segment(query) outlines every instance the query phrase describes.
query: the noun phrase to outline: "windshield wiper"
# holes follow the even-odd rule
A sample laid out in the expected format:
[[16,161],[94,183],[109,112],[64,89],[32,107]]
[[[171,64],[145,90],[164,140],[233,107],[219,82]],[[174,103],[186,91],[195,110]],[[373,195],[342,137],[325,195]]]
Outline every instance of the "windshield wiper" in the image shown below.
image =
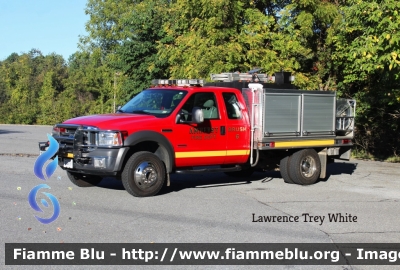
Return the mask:
[[143,110],[134,110],[136,111],[132,111],[132,113],[141,114],[145,114],[150,115],[152,114]]

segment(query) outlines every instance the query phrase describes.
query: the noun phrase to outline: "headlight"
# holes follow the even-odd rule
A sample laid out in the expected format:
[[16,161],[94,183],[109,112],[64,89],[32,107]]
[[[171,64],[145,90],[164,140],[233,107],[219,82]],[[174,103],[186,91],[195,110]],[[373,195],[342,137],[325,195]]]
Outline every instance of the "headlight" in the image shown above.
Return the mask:
[[112,132],[104,131],[100,131],[98,134],[98,146],[122,146],[122,138],[120,133],[118,132]]
[[61,134],[61,132],[65,132],[65,128],[61,128],[56,125],[54,125],[52,131],[52,136],[60,136]]

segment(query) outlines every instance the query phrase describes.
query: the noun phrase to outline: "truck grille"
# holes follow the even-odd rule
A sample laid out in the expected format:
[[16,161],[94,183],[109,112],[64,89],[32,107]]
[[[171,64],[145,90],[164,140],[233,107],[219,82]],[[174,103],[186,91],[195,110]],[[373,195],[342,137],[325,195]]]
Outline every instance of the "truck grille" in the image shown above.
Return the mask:
[[97,130],[96,128],[84,127],[78,125],[64,124],[59,124],[55,127],[59,129],[59,133],[54,136],[57,141],[59,142],[60,146],[60,152],[67,153],[75,153],[78,148],[81,152],[85,153],[95,149],[96,147],[96,142]]
[[83,134],[83,145],[87,146],[96,145],[96,139],[97,133],[89,131],[84,131]]

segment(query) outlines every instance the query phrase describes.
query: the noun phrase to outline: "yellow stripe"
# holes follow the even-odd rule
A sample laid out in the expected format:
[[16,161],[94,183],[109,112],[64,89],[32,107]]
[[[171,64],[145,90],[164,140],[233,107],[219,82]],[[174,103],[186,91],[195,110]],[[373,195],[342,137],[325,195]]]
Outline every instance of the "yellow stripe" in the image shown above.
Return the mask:
[[227,156],[231,156],[244,155],[248,155],[250,151],[251,150],[228,150],[227,152]]
[[65,157],[69,158],[73,158],[74,157],[73,153],[67,153],[67,156]]
[[185,158],[202,157],[207,157],[220,156],[224,156],[226,155],[226,151],[198,151],[194,152],[175,152],[176,158]]
[[310,140],[296,141],[278,142],[280,141],[275,142],[275,146],[276,148],[283,147],[289,147],[308,146],[317,146],[334,145],[334,140],[330,140],[332,139],[328,140]]
[[186,158],[203,157],[207,157],[226,156],[247,155],[249,154],[249,150],[230,150],[226,151],[204,151],[184,152],[176,152],[175,154],[176,158]]

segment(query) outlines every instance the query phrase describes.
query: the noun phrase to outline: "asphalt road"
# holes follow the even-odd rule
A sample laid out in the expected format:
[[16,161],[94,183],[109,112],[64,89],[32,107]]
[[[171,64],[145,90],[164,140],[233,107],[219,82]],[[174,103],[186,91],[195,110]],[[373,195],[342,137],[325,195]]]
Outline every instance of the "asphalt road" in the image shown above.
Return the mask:
[[[171,175],[171,184],[157,196],[146,198],[135,198],[127,193],[120,182],[112,178],[103,179],[98,187],[80,188],[71,184],[64,171],[60,167],[46,183],[52,188],[49,192],[58,198],[61,209],[58,219],[52,223],[45,225],[37,221],[33,215],[38,215],[30,206],[27,199],[32,187],[44,183],[34,175],[33,168],[38,152],[38,142],[47,140],[46,134],[51,132],[51,126],[0,125],[0,198],[1,204],[0,215],[1,225],[0,268],[13,269],[26,269],[26,266],[4,266],[4,243],[400,243],[400,209],[399,205],[400,189],[400,164],[355,160],[328,165],[328,179],[311,186],[286,185],[278,172],[256,173],[248,179],[234,179],[220,173],[196,175]],[[299,222],[254,222],[254,217],[267,216],[299,216]],[[356,217],[356,222],[328,222],[329,213]],[[88,269],[88,266],[36,266],[27,269]],[[376,266],[330,266],[323,269],[376,269]],[[270,269],[321,269],[315,266],[271,266]],[[219,266],[218,269],[243,269],[249,266]],[[323,222],[317,218],[311,222],[304,220],[306,215],[325,218]],[[214,269],[216,266],[194,266],[190,269]],[[384,266],[379,269],[393,269],[393,266]],[[164,268],[177,269],[176,265]],[[111,269],[109,265],[101,269]]]

